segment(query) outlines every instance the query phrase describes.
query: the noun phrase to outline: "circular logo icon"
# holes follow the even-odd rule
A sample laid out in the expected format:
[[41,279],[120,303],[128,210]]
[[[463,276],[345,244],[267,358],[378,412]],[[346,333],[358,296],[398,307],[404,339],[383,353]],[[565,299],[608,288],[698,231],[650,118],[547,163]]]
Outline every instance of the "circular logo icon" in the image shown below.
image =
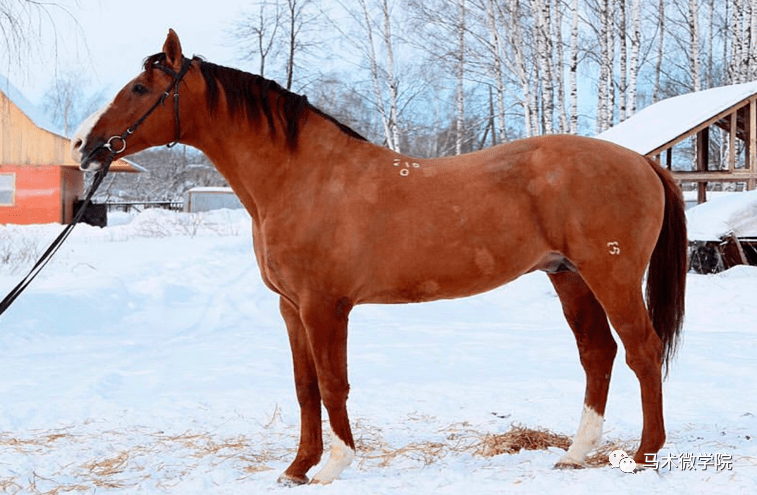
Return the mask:
[[609,461],[613,468],[618,468],[621,460],[629,457],[625,451],[621,450],[615,450],[610,453],[609,457]]
[[635,471],[636,465],[635,461],[629,457],[625,457],[619,461],[619,469],[625,473],[631,473]]

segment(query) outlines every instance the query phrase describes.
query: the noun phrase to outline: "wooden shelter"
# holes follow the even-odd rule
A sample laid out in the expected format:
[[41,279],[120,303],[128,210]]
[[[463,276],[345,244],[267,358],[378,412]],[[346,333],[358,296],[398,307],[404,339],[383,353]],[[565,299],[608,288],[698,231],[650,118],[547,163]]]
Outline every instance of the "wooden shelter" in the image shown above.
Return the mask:
[[[76,203],[84,194],[84,175],[70,156],[70,140],[42,122],[44,118],[38,115],[33,106],[11,85],[0,76],[0,224],[12,223],[17,224],[47,223],[54,222],[68,223],[73,216]],[[121,159],[113,162],[110,172],[139,172],[145,170],[130,161]]]
[[[747,190],[754,190],[757,185],[757,81],[743,84],[720,87],[670,98],[649,106],[623,122],[600,134],[598,138],[614,142],[634,150],[644,155],[660,159],[668,168],[672,167],[674,146],[688,139],[696,140],[696,170],[689,171],[673,170],[675,178],[682,183],[696,183],[698,204],[706,201],[707,184],[711,182],[733,182],[744,183]],[[710,152],[710,132],[714,125],[728,132],[726,168],[716,170],[711,167]],[[737,140],[743,143],[743,153],[737,154]]]

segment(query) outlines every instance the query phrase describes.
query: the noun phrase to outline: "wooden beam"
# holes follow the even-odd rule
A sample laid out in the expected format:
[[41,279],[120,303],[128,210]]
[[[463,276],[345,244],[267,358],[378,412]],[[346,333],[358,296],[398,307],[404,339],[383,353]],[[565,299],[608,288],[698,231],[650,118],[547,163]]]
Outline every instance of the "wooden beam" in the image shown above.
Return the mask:
[[745,173],[731,174],[726,170],[722,170],[703,172],[686,172],[674,171],[673,174],[676,180],[684,182],[745,182],[749,180],[757,180],[757,173]]

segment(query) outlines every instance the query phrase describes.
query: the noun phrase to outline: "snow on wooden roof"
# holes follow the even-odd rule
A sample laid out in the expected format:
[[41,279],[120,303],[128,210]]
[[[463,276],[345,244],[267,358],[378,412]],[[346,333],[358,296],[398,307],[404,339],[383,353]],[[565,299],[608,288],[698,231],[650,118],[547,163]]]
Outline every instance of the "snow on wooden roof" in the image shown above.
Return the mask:
[[13,85],[3,74],[0,74],[0,89],[12,103],[18,107],[35,125],[42,129],[62,137],[64,137],[62,129],[47,118],[44,111],[29,101],[20,90]]
[[623,122],[599,134],[597,138],[618,144],[644,155],[656,152],[670,143],[677,142],[680,138],[699,126],[757,94],[757,81],[742,84],[719,87],[669,98],[648,106]]

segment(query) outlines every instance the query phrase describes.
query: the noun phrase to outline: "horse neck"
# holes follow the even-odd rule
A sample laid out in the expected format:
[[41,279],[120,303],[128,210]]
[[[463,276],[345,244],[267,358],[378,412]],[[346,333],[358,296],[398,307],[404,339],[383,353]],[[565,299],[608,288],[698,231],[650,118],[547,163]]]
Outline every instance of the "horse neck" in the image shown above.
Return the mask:
[[[292,149],[286,143],[285,130],[276,117],[277,128],[272,134],[265,119],[255,122],[249,122],[244,118],[232,117],[225,113],[198,120],[202,123],[186,142],[204,152],[229,183],[252,216],[255,222],[260,222],[269,207],[280,203],[284,196],[296,197],[309,187],[315,187],[318,183],[316,175],[330,174],[333,167],[344,167],[362,153],[366,146],[379,149],[374,145],[351,138],[334,124],[311,110],[307,109],[308,114],[303,116],[297,145]],[[224,108],[223,102],[219,107]]]

